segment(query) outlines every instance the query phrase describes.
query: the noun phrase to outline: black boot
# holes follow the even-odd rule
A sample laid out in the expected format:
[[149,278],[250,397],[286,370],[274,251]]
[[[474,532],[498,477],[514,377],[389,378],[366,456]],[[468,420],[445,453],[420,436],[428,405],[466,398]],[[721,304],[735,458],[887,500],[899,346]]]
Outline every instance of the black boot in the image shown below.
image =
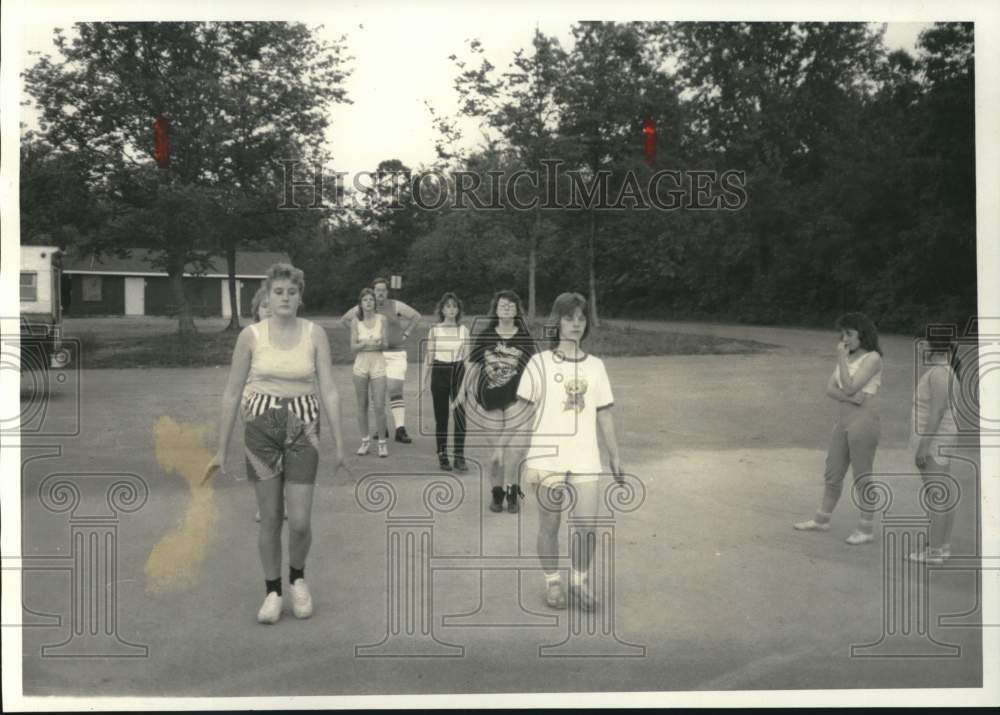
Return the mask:
[[454,465],[454,471],[462,473],[466,473],[468,469],[466,462],[463,455],[456,454],[454,458],[453,467]]
[[409,436],[404,426],[401,426],[396,429],[395,434],[395,441],[398,442],[407,444],[412,443],[412,439]]
[[502,512],[504,508],[503,506],[505,495],[505,491],[503,487],[492,487],[492,502],[490,505],[490,510],[497,513]]
[[452,468],[447,455],[445,451],[438,451],[439,468],[446,471],[451,471]]
[[510,513],[518,513],[518,497],[523,497],[524,495],[519,486],[515,485],[511,485],[507,490],[506,496],[507,498],[507,511]]

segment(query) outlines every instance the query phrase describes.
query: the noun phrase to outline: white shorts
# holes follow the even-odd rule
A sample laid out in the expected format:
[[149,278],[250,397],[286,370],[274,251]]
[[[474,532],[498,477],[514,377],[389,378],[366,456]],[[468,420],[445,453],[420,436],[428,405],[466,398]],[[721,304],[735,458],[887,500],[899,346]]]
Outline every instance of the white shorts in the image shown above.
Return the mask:
[[403,351],[384,351],[382,354],[385,360],[385,374],[388,379],[393,380],[405,381],[407,366],[407,354],[405,350]]

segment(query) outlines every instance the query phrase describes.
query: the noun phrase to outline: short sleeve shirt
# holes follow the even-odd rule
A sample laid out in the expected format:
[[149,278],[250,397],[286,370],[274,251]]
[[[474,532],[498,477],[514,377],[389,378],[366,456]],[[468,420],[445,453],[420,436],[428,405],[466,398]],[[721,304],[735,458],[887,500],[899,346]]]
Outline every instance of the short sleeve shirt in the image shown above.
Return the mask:
[[476,391],[477,401],[487,410],[504,409],[517,401],[518,384],[526,366],[537,350],[534,340],[524,327],[519,325],[516,333],[509,338],[504,338],[491,327],[473,336],[470,348],[469,361],[482,367]]
[[614,400],[611,387],[603,361],[592,355],[585,355],[581,360],[569,360],[551,350],[547,350],[534,356],[524,372],[516,396],[534,403],[536,407],[531,444],[526,459],[527,467],[548,472],[570,472],[582,475],[600,474],[602,470],[597,434],[597,411],[612,406]]

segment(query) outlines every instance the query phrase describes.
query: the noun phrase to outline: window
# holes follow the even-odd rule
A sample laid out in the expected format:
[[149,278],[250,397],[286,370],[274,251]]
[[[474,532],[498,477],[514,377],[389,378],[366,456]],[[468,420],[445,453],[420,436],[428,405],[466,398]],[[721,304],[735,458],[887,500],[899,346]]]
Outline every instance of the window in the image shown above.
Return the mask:
[[20,301],[25,302],[37,302],[37,273],[33,272],[20,272]]
[[82,299],[86,302],[100,302],[102,299],[102,280],[101,276],[96,276],[84,275],[82,278]]

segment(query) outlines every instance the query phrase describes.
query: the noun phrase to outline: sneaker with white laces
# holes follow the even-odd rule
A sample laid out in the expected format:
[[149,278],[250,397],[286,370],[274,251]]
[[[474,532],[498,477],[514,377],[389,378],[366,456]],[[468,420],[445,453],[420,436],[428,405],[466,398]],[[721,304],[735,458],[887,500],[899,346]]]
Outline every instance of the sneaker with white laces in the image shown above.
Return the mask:
[[356,453],[357,455],[361,456],[368,455],[370,448],[370,440],[367,436],[361,439],[361,444]]
[[277,592],[271,590],[267,595],[263,603],[258,612],[257,617],[258,622],[264,624],[273,624],[277,623],[281,616],[283,599]]
[[874,541],[874,533],[870,533],[860,530],[856,530],[845,539],[846,543],[853,545],[859,545],[872,542]]
[[389,456],[388,447],[388,441],[379,439],[378,444],[378,456],[383,458]]
[[804,531],[827,531],[831,528],[829,522],[818,522],[812,519],[806,521],[800,522],[793,525],[793,529]]
[[293,613],[296,617],[301,619],[308,618],[313,614],[313,605],[310,592],[307,583],[303,577],[295,581],[290,587]]

